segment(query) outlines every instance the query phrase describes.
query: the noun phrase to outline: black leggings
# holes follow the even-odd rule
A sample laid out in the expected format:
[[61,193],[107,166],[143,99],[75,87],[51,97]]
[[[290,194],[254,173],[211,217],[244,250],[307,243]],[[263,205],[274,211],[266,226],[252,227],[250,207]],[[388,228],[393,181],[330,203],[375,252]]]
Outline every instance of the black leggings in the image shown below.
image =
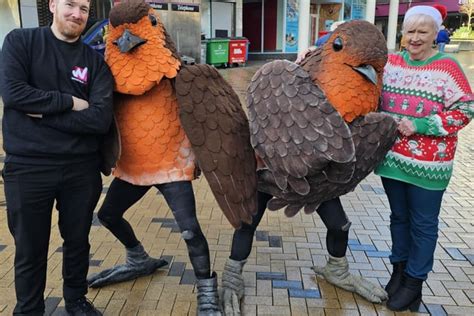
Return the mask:
[[[194,195],[192,185],[190,181],[176,182],[154,185],[162,194],[170,207],[184,239],[187,245],[190,260],[197,278],[200,279],[210,278],[210,264],[208,243],[203,234],[196,216],[196,209]],[[134,185],[120,179],[115,178],[112,182],[106,196],[105,200],[98,213],[98,217],[101,223],[112,232],[115,237],[128,248],[136,247],[139,243],[130,224],[123,218],[123,214],[135,203],[142,198],[152,186],[140,186]]]
[[[343,257],[346,253],[350,223],[344,211],[339,198],[336,198],[322,203],[317,211],[327,229],[326,243],[329,254],[334,257]],[[266,204],[273,196],[262,192],[258,192],[258,205],[257,214],[253,216],[253,220],[251,225],[246,224],[242,224],[241,228],[234,232],[230,258],[237,261],[241,261],[247,259],[251,251],[255,231],[266,209]]]

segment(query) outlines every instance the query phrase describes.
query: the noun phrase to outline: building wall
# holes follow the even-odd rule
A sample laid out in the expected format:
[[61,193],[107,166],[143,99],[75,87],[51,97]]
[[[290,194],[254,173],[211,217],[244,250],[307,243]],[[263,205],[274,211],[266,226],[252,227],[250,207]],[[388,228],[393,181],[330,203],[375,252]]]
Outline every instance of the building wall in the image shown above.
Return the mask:
[[[442,4],[446,6],[448,13],[447,17],[443,23],[448,29],[454,30],[461,26],[463,21],[461,14],[459,12],[459,0],[430,1],[414,1],[410,2],[401,0],[399,5],[398,18],[397,34],[399,34],[402,26],[404,15],[408,9],[412,6],[421,5],[427,5]],[[375,24],[387,37],[388,25],[389,5],[389,1],[383,1],[383,3],[379,3],[379,1],[377,1],[375,17]],[[397,39],[397,45],[400,38],[399,35]]]
[[[15,0],[0,0],[0,74],[3,66],[2,57],[2,49],[4,39],[7,34],[12,30],[21,26],[19,1]],[[0,89],[0,97],[2,93]]]
[[229,29],[228,35],[229,37],[242,36],[242,0],[201,0],[201,33],[207,38],[212,38],[216,37],[215,29],[223,29],[223,25],[227,29]]
[[278,4],[277,9],[277,22],[276,29],[277,27],[276,36],[276,49],[277,51],[281,51],[283,46],[283,37],[284,39],[283,30],[283,19],[284,11],[283,7],[284,3],[284,0],[277,0]]
[[[459,0],[444,0],[442,1],[416,1],[418,2],[412,1],[411,3],[408,1],[400,1],[399,8],[399,15],[403,15],[407,11],[410,6],[421,5],[427,5],[442,4],[446,6],[448,12],[459,12]],[[376,4],[376,12],[375,17],[388,17],[389,13],[389,4],[387,0],[387,3],[381,4]]]
[[250,43],[249,51],[254,52],[260,52],[262,47],[261,36],[262,12],[262,6],[260,2],[252,2],[248,3],[244,2],[243,5],[243,36],[247,37]]
[[17,0],[0,0],[0,48],[2,47],[5,36],[12,30],[21,26],[20,15],[20,8],[19,4]]
[[20,0],[21,6],[20,10],[21,14],[21,20],[23,29],[24,28],[29,28],[38,26],[38,17],[36,5],[36,1],[34,0]]
[[283,49],[285,25],[284,26],[285,19],[284,15],[286,2],[285,0],[243,0],[242,20],[243,30],[242,35],[248,39],[250,43],[250,47],[249,50],[253,53],[270,52],[281,52]]
[[277,33],[277,18],[278,2],[275,0],[271,1],[265,1],[264,24],[264,51],[276,51]]
[[202,0],[201,5],[201,35],[205,37],[206,38],[211,38],[211,4],[209,0]]
[[237,0],[236,3],[236,11],[235,16],[236,14],[235,21],[235,26],[236,32],[235,36],[238,37],[242,37],[243,35],[243,0]]
[[[168,0],[166,1],[161,1],[168,4],[167,10],[156,10],[166,28],[167,31],[173,39],[180,54],[189,56],[195,58],[198,63],[200,60],[201,50],[200,46],[201,30],[201,0],[174,0],[172,1]],[[198,6],[199,11],[195,12],[185,11],[175,11],[171,9],[173,4],[189,5],[189,7]],[[152,0],[147,1],[152,3]]]

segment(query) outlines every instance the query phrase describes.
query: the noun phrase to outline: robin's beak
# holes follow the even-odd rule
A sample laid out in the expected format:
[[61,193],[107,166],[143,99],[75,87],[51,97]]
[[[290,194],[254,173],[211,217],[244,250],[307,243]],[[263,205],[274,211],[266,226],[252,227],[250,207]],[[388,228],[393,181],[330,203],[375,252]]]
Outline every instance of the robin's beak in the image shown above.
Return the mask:
[[361,74],[368,80],[374,84],[377,85],[377,75],[375,69],[370,65],[362,65],[364,66],[353,67],[353,69]]
[[113,43],[119,47],[121,53],[126,53],[143,44],[147,41],[137,36],[132,33],[127,29],[126,28],[121,37],[114,41]]

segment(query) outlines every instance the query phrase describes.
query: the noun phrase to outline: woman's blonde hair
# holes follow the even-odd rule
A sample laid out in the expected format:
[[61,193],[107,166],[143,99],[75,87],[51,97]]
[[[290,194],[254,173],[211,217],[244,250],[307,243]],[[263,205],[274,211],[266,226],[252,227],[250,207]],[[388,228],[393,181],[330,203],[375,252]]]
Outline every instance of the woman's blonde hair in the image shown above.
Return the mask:
[[405,19],[402,26],[402,34],[406,34],[407,30],[414,28],[419,25],[424,24],[430,24],[433,28],[436,35],[439,30],[438,24],[436,22],[431,16],[424,14],[414,14]]

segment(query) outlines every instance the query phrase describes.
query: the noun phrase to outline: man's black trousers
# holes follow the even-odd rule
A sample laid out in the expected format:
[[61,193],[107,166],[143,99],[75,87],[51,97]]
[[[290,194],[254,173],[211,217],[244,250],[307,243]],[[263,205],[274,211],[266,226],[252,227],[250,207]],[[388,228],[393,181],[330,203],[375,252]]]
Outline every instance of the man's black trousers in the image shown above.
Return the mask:
[[15,286],[17,301],[14,314],[41,314],[44,310],[44,293],[46,282],[48,250],[51,226],[52,211],[55,201],[59,219],[58,225],[63,241],[63,264],[62,268],[63,280],[63,293],[65,300],[70,301],[84,296],[87,292],[87,283],[86,279],[88,270],[90,245],[88,239],[94,209],[101,194],[102,186],[98,162],[94,161],[60,166],[46,166],[5,163],[3,172],[5,192],[7,207],[7,216],[9,229],[15,241]]

